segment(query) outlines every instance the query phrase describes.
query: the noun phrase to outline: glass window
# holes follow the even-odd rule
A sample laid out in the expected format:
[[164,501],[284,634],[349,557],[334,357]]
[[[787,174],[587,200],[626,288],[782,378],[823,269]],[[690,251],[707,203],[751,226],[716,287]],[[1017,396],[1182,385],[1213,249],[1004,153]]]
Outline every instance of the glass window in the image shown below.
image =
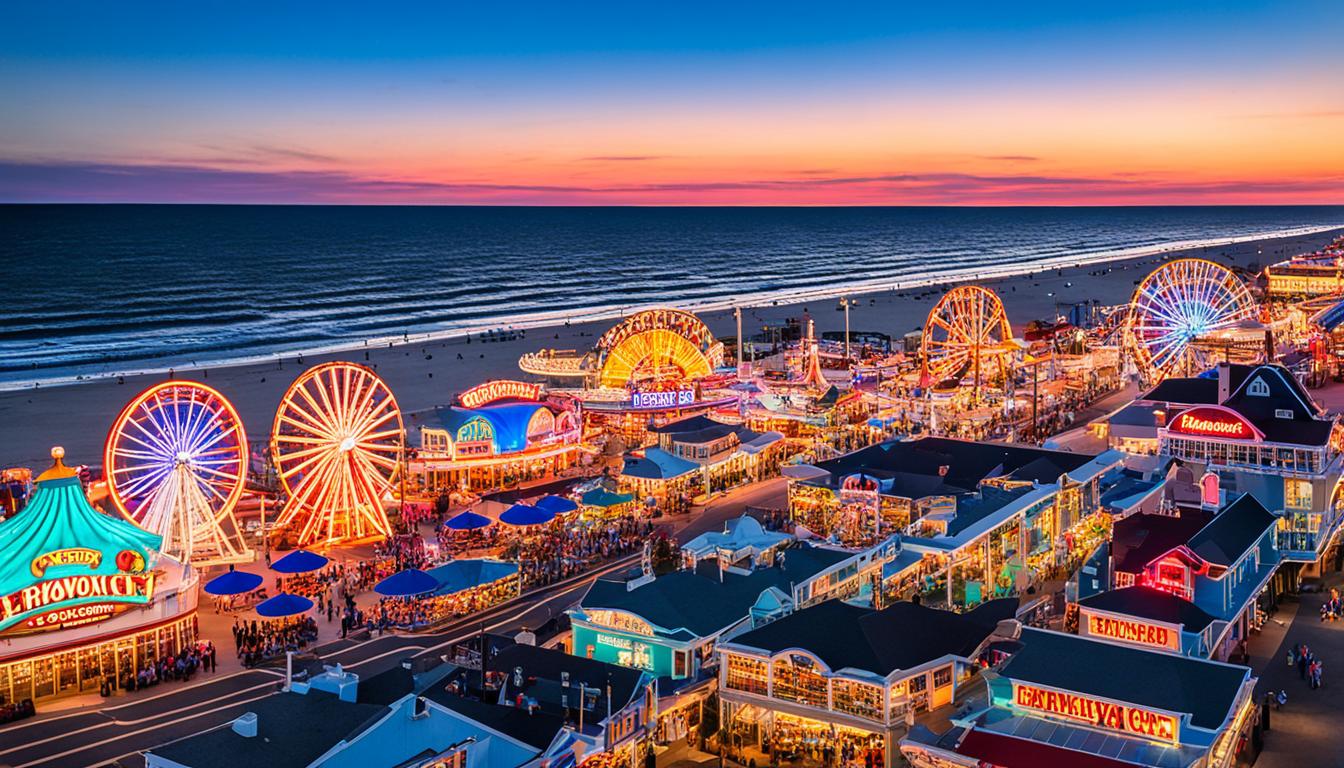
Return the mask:
[[773,693],[775,697],[823,708],[827,707],[827,679],[807,657],[796,656],[792,659],[785,659],[774,662],[773,681]]
[[768,663],[762,660],[735,654],[727,654],[726,686],[731,689],[753,693],[760,695],[767,695],[768,691],[767,673]]
[[927,688],[927,675],[920,675],[909,679],[908,687],[911,694],[925,691]]
[[1297,478],[1285,478],[1284,484],[1285,508],[1299,510],[1311,510],[1313,502],[1313,489],[1311,481]]
[[10,665],[11,675],[11,691],[12,701],[17,702],[33,698],[33,685],[32,662],[24,661]]
[[842,679],[833,679],[832,684],[832,704],[834,710],[881,722],[883,718],[882,702],[883,688],[874,685]]
[[947,666],[942,668],[935,670],[933,674],[933,682],[935,688],[943,688],[952,683],[952,666]]

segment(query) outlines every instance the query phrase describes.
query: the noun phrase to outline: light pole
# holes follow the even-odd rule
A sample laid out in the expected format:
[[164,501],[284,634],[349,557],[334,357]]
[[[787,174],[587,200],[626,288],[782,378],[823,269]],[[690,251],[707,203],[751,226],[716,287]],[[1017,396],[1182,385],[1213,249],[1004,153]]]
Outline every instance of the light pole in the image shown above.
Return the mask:
[[846,365],[850,364],[850,326],[849,311],[852,306],[857,306],[857,301],[846,297],[842,297],[839,302],[844,311],[845,334],[844,337],[844,352]]

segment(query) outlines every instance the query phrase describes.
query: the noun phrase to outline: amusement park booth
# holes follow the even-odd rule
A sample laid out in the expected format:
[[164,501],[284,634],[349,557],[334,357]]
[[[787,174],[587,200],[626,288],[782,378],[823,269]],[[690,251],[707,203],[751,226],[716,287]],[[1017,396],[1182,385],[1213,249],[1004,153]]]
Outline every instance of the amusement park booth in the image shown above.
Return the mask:
[[1253,689],[1256,681],[1248,668],[1047,630],[1023,628],[1013,642],[998,642],[985,657],[997,663],[983,673],[988,685],[987,706],[952,720],[951,727],[939,735],[924,727],[916,727],[900,744],[902,755],[916,768],[1072,766],[1078,768],[1132,768],[1136,765],[1181,768],[1227,768],[1248,763],[1254,756],[1245,753],[1258,715]]
[[770,764],[787,764],[818,740],[830,740],[838,752],[845,743],[854,747],[859,758],[872,749],[889,765],[899,736],[915,715],[948,705],[977,670],[975,661],[1002,621],[1014,618],[1017,600],[989,602],[965,614],[937,610],[901,600],[879,611],[835,600],[813,606],[719,643],[719,691],[723,711],[720,722],[734,738],[765,753]]
[[1266,281],[1266,293],[1269,298],[1286,300],[1344,295],[1344,238],[1339,238],[1318,252],[1300,255],[1271,265],[1263,270]]
[[478,492],[549,477],[576,464],[581,445],[581,422],[576,405],[545,397],[540,385],[497,379],[459,394],[457,406],[435,409],[427,422],[420,425],[420,447],[417,456],[410,461],[410,471],[421,478],[426,489],[432,492],[440,489]]
[[788,445],[779,432],[756,432],[743,425],[720,422],[704,415],[696,415],[649,429],[658,441],[655,445],[626,456],[621,478],[622,485],[635,490],[645,497],[666,498],[670,495],[694,489],[712,494],[777,475]]
[[1284,561],[1302,564],[1300,573],[1316,573],[1325,550],[1339,530],[1344,504],[1338,491],[1342,465],[1340,449],[1344,439],[1335,416],[1326,416],[1290,371],[1278,365],[1243,367],[1224,364],[1217,366],[1215,377],[1199,388],[1214,392],[1213,402],[1172,408],[1157,431],[1160,457],[1178,459],[1199,478],[1200,485],[1216,482],[1226,497],[1250,493],[1269,511],[1279,515],[1278,546]]
[[[1226,661],[1249,636],[1251,626],[1256,623],[1260,596],[1264,594],[1281,561],[1276,532],[1279,520],[1251,495],[1246,493],[1222,508],[1179,506],[1156,514],[1139,514],[1115,521],[1113,528],[1111,570],[1116,589],[1141,585],[1165,592],[1192,603],[1216,621],[1199,631],[1198,654]],[[1102,604],[1115,604],[1103,597],[1097,598]]]
[[99,692],[105,682],[116,690],[147,665],[191,646],[197,639],[196,605],[198,576],[193,569],[157,551],[162,539],[125,520],[100,513],[89,504],[77,472],[62,463],[63,449],[54,448],[55,465],[38,476],[33,496],[23,511],[0,524],[0,592],[3,596],[3,615],[0,619],[0,696],[5,702],[42,701],[66,695]]

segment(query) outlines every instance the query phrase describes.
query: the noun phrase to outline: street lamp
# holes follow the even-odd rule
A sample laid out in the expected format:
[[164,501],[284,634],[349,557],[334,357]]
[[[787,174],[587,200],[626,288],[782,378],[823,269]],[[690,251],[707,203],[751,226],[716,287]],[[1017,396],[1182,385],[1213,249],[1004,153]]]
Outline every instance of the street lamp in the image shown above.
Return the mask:
[[859,305],[856,300],[846,297],[840,298],[840,306],[844,311],[845,332],[844,339],[844,353],[846,365],[850,364],[850,328],[849,311],[851,307]]

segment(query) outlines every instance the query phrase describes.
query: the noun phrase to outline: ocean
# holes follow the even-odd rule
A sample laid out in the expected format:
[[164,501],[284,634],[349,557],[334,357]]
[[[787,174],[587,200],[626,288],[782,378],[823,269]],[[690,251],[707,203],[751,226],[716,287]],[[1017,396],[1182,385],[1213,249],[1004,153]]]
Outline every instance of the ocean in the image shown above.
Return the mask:
[[1023,272],[1058,264],[1123,257],[1172,246],[1211,243],[1344,224],[1344,206],[1047,208],[589,208],[85,205],[0,205],[0,264],[8,287],[0,308],[0,386],[256,359],[384,341],[613,316],[648,304],[704,309],[939,282],[955,277]]

